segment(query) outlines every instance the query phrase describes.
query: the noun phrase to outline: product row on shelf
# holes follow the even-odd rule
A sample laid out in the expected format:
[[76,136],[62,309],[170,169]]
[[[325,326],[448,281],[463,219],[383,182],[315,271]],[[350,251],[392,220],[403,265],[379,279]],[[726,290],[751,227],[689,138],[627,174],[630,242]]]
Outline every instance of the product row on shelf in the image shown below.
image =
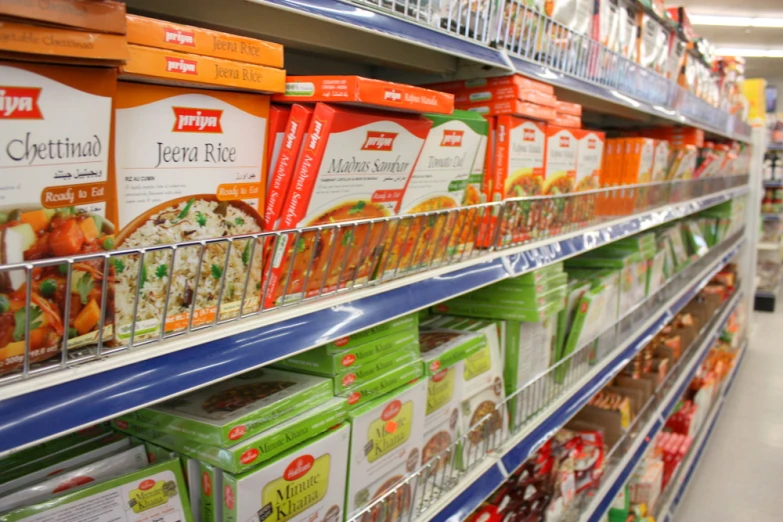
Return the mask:
[[[687,127],[600,131],[581,128],[581,106],[558,101],[549,85],[517,75],[420,87],[353,76],[285,76],[281,44],[125,14],[125,4],[105,1],[66,18],[46,8],[2,2],[0,12],[20,20],[1,25],[12,36],[1,41],[10,59],[0,65],[6,82],[9,142],[0,169],[21,173],[14,203],[2,213],[3,264],[0,268],[0,373],[6,383],[54,372],[103,357],[348,290],[361,288],[584,227],[743,184],[749,168],[750,146],[730,140],[706,141],[703,130]],[[19,35],[35,34],[72,43],[55,48],[40,48]]]
[[[622,339],[642,327],[645,339],[651,311],[663,315],[650,347],[638,351],[623,379],[654,372],[662,380],[709,322],[709,318],[730,295],[736,304],[736,273],[732,267],[721,268],[736,251],[744,226],[744,201],[740,197],[684,219],[448,301],[419,313],[409,314],[364,331],[150,407],[130,411],[111,422],[126,437],[100,425],[11,454],[0,460],[0,522],[19,522],[55,512],[62,517],[87,517],[106,510],[129,510],[148,519],[166,516],[183,521],[275,519],[303,520],[410,520],[427,511],[449,489],[470,487],[465,475],[487,463],[564,393],[574,393],[581,379],[611,358]],[[613,401],[608,388],[598,397],[586,394],[579,399],[600,412]],[[673,324],[668,300],[677,302]]]

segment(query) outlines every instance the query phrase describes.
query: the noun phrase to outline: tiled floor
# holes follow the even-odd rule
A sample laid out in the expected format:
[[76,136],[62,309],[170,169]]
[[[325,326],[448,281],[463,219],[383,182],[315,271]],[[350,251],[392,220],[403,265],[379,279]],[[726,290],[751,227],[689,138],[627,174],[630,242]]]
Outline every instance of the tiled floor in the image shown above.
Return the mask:
[[779,304],[776,313],[755,313],[753,319],[754,327],[749,349],[702,459],[675,517],[676,522],[778,522],[783,520],[783,305]]

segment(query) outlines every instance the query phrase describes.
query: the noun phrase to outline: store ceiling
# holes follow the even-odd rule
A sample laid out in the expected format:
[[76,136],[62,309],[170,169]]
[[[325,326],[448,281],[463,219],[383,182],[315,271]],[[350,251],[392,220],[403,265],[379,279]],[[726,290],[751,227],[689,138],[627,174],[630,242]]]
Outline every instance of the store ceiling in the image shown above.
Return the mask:
[[[750,27],[731,27],[712,25],[694,25],[695,31],[707,39],[717,48],[745,48],[766,50],[770,49],[779,50],[783,56],[783,27],[770,28]],[[730,17],[772,18],[783,22],[783,0],[680,0],[673,2],[667,2],[667,5],[684,5],[690,15],[716,15]],[[748,57],[746,61],[746,77],[776,77],[783,76],[783,57],[770,58]]]

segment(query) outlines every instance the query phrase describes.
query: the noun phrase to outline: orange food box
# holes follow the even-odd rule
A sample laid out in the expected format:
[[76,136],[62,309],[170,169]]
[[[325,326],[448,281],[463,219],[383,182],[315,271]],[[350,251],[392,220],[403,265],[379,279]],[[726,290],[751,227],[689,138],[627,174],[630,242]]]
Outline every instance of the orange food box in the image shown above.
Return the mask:
[[274,96],[272,101],[287,103],[311,103],[318,102],[343,103],[409,112],[424,113],[451,114],[454,108],[453,95],[420,87],[354,76],[288,76],[286,80],[285,92]]
[[[406,187],[432,123],[422,116],[352,109],[318,103],[311,119],[307,139],[299,159],[284,207],[280,228],[285,229],[392,216],[397,213]],[[267,293],[267,307],[277,304],[291,296],[314,295],[323,287],[326,292],[344,286],[349,282],[366,280],[373,274],[381,253],[384,226],[366,224],[323,231],[316,239],[316,232],[302,234],[294,245],[294,234],[283,235],[276,248]],[[289,295],[282,295],[286,288]]]
[[580,117],[567,114],[557,113],[557,117],[552,121],[552,124],[563,127],[566,127],[580,129],[582,125],[582,122]]
[[221,59],[135,45],[128,45],[130,56],[128,62],[121,67],[121,78],[126,79],[159,83],[165,80],[179,86],[242,90],[272,93],[283,91],[285,86],[285,70]]
[[536,90],[547,94],[554,95],[554,87],[550,85],[527,78],[517,74],[505,76],[458,81],[436,83],[427,85],[428,88],[446,92],[454,92],[464,90],[480,90],[488,88],[510,87],[514,86],[522,90]]
[[149,47],[178,51],[198,55],[278,68],[283,68],[283,45],[252,38],[149,18],[132,15],[127,15],[127,38],[129,43]]
[[291,108],[285,126],[283,139],[278,157],[269,175],[270,183],[265,205],[265,224],[266,230],[275,230],[279,228],[282,209],[287,197],[296,164],[306,137],[306,131],[309,125],[313,110],[311,107],[295,104]]
[[557,100],[555,96],[538,90],[528,89],[523,89],[515,85],[503,87],[490,87],[483,89],[458,90],[453,92],[455,104],[474,103],[482,103],[519,100],[549,107],[556,107]]
[[127,249],[221,238],[206,245],[180,246],[175,254],[165,249],[147,252],[142,260],[137,253],[124,256],[115,267],[116,342],[120,344],[159,335],[162,323],[166,332],[173,332],[258,310],[260,302],[262,248],[254,239],[231,237],[263,232],[264,178],[269,95],[216,91],[127,82],[120,82],[115,100],[114,127],[114,154],[109,177],[116,187],[116,194],[109,211],[119,231],[115,239],[117,249]]
[[486,116],[512,115],[546,121],[552,121],[557,117],[554,108],[517,100],[508,100],[506,101],[479,103],[461,103],[455,106],[460,109],[473,111]]
[[[0,167],[5,177],[1,210],[6,217],[0,228],[3,247],[0,264],[8,265],[49,258],[93,253],[99,256],[112,249],[114,227],[106,218],[107,201],[110,197],[108,178],[112,101],[116,88],[116,70],[109,68],[93,68],[0,61],[0,139],[3,144]],[[58,265],[32,269],[30,328],[30,363],[40,362],[59,354],[62,340],[68,338],[68,348],[78,348],[96,343],[100,335],[101,281],[104,277],[103,259],[74,262],[70,294],[66,294],[67,274],[60,273]],[[22,367],[25,349],[25,319],[27,284],[24,269],[0,273],[0,293],[9,305],[0,315],[0,375]],[[113,330],[108,326],[103,329],[103,339],[110,340]],[[65,309],[67,300],[72,304],[67,318]]]
[[0,16],[29,20],[60,26],[70,27],[88,31],[117,34],[122,35],[126,33],[126,8],[125,3],[108,0],[101,1],[85,0],[0,0]]
[[268,199],[269,191],[269,186],[271,182],[271,175],[282,145],[286,127],[290,113],[290,107],[283,105],[271,105],[269,115],[269,125],[266,154],[267,164],[266,195]]
[[95,33],[45,26],[38,26],[0,20],[0,57],[38,61],[47,61],[60,63],[98,65],[118,65],[124,63],[128,56],[128,47],[124,36],[112,34]]
[[692,179],[695,171],[698,157],[698,148],[694,145],[680,145],[671,147],[671,154],[672,156],[669,177],[673,180],[683,180]]
[[650,138],[625,138],[626,150],[626,156],[624,162],[626,167],[623,184],[638,184],[648,183],[652,181],[653,175],[655,148],[655,141]]
[[566,114],[581,117],[582,113],[582,106],[579,104],[561,101],[559,99],[556,103],[555,107],[558,114]]
[[577,158],[579,143],[576,130],[548,124],[546,131],[546,158],[544,172],[543,194],[548,195],[566,194],[574,191],[577,166]]

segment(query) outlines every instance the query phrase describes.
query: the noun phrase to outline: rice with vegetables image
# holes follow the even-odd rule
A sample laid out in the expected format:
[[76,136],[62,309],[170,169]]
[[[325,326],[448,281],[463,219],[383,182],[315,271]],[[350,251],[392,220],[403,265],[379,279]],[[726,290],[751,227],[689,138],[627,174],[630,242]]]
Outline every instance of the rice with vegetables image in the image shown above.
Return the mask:
[[[36,363],[48,359],[59,353],[63,336],[68,335],[70,349],[97,342],[102,300],[103,259],[88,259],[73,263],[70,290],[68,294],[68,265],[64,263],[34,268],[31,273],[30,308],[26,309],[27,278],[24,270],[13,270],[0,273],[0,374],[18,369],[23,365],[27,323],[29,319],[30,363]],[[5,265],[58,257],[92,254],[99,254],[114,248],[114,226],[103,218],[72,207],[57,209],[12,209],[0,213],[0,239],[2,243],[0,262]],[[104,332],[104,339],[111,337],[111,329]],[[71,303],[67,318],[65,317],[67,301]],[[106,323],[112,319],[107,314]],[[111,300],[111,291],[106,297]]]
[[[136,322],[134,341],[158,334],[168,288],[168,304],[165,310],[166,332],[184,330],[192,320],[192,326],[213,322],[220,301],[220,320],[236,317],[239,313],[244,295],[244,312],[256,311],[260,302],[262,249],[257,239],[239,238],[216,242],[207,242],[204,248],[198,245],[177,248],[176,257],[168,249],[145,253],[143,266],[139,266],[140,255],[132,253],[112,259],[116,282],[115,308],[119,342],[130,338],[134,317]],[[130,223],[118,236],[118,248],[127,249],[235,236],[261,232],[261,218],[251,206],[240,201],[218,201],[214,195],[198,195],[178,199],[157,206]]]

